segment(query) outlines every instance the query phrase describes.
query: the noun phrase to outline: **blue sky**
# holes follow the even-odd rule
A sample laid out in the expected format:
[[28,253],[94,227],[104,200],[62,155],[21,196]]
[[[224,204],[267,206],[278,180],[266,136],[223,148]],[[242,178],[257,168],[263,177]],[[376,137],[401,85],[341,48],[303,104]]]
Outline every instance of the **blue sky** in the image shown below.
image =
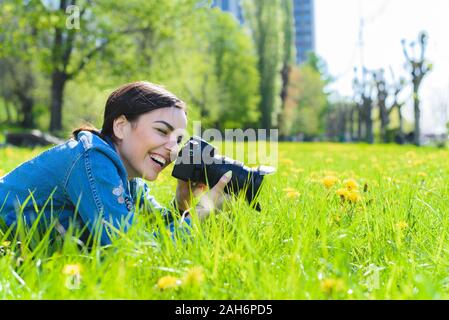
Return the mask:
[[[429,40],[426,57],[434,65],[434,69],[424,80],[420,91],[422,99],[423,120],[422,124],[424,132],[442,132],[448,120],[449,94],[449,0],[315,0],[316,51],[327,63],[329,72],[337,79],[331,87],[344,96],[352,96],[353,67],[361,65],[362,61],[368,69],[392,68],[397,76],[409,77],[404,68],[405,59],[402,50],[401,39],[415,40],[421,30],[428,32]],[[403,98],[408,100],[405,115],[408,119],[413,119],[412,103],[409,92],[404,92]],[[364,21],[363,33],[363,46],[359,46],[361,17]]]

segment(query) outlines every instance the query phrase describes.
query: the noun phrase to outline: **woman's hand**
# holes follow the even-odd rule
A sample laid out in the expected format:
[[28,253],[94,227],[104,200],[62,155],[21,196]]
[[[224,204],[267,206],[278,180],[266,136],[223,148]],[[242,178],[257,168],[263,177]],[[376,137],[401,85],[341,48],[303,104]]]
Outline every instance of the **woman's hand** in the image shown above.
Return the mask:
[[191,202],[191,193],[195,198],[206,189],[207,185],[200,183],[185,182],[185,181],[178,179],[178,182],[176,192],[176,200],[179,211],[182,212],[190,208]]
[[[221,209],[225,198],[224,191],[225,187],[232,177],[232,171],[229,171],[223,175],[214,187],[202,195],[195,208],[195,210],[200,220],[205,218],[215,209]],[[188,183],[178,179],[178,184],[176,194],[176,199],[178,203],[178,207],[180,211],[184,211],[190,208],[190,194],[192,193],[195,197],[202,193],[207,187],[205,184],[199,183],[201,184],[192,185],[192,183]]]

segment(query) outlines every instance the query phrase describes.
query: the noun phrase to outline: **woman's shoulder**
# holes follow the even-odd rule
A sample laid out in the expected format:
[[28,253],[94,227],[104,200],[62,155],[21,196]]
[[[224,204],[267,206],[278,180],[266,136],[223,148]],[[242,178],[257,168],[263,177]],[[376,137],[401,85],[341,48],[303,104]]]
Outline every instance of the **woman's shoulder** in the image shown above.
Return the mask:
[[98,134],[91,131],[80,131],[77,135],[75,140],[81,145],[84,150],[97,149],[111,149],[115,152],[115,149],[111,142],[108,141],[104,139]]
[[80,131],[72,141],[73,145],[68,147],[78,150],[76,152],[84,155],[92,159],[92,161],[98,161],[102,163],[105,161],[111,161],[122,170],[123,165],[121,160],[116,150],[114,145],[110,139],[108,141],[106,137],[101,137],[100,135],[90,131]]
[[87,131],[81,131],[67,143],[67,147],[72,150],[71,162],[72,162],[70,173],[66,177],[77,175],[77,170],[81,170],[89,172],[89,174],[95,175],[106,179],[110,179],[117,174],[124,179],[127,177],[126,170],[120,157],[116,151],[114,145],[109,143],[93,132]]

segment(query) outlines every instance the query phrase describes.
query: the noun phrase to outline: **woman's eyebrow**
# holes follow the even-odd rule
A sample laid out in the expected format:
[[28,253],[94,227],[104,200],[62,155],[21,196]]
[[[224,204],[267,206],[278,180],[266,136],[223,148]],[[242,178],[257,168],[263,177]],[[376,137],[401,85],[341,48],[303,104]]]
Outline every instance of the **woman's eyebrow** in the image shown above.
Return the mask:
[[174,131],[174,127],[168,123],[162,120],[157,120],[159,121],[154,121],[154,123],[160,123],[165,124],[168,128],[169,129],[172,131]]

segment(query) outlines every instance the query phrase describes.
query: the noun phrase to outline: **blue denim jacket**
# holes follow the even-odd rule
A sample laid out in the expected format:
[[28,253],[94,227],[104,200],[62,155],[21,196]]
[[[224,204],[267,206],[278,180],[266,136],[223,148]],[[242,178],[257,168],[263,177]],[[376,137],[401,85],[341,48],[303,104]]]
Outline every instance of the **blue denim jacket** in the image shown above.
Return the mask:
[[[135,218],[135,207],[138,202],[140,207],[146,206],[168,218],[170,229],[174,233],[174,225],[171,212],[158,204],[154,197],[150,195],[148,185],[141,179],[127,180],[127,172],[111,140],[106,138],[106,141],[89,131],[81,131],[75,139],[71,139],[42,153],[36,157],[22,164],[5,176],[0,179],[0,216],[8,227],[17,223],[18,213],[23,212],[23,220],[29,227],[36,220],[40,212],[43,212],[37,224],[45,229],[50,226],[52,222],[56,224],[56,229],[63,234],[72,222],[82,226],[86,226],[90,234],[98,235],[102,245],[110,244],[113,237],[117,236],[117,231],[126,232]],[[186,217],[185,222],[190,225],[190,220]]]

